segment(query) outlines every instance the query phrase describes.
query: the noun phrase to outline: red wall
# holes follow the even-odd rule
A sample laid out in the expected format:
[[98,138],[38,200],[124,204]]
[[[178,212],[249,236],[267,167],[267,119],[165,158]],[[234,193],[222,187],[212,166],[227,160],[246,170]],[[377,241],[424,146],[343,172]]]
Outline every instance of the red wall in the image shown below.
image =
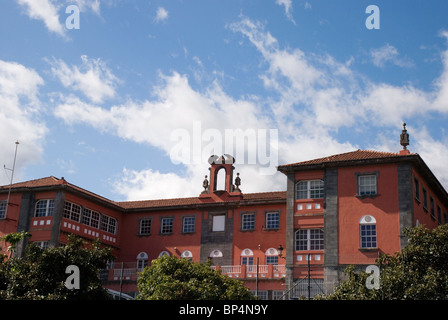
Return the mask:
[[[380,252],[393,253],[400,250],[400,237],[398,209],[398,184],[397,167],[394,163],[389,165],[353,167],[343,168],[338,168],[338,230],[339,240],[338,247],[340,264],[367,264],[374,263]],[[364,251],[360,250],[360,219],[366,215],[372,216],[376,219],[377,231],[377,243],[378,251]],[[377,182],[377,196],[373,198],[367,197],[366,198],[356,197],[357,191],[357,179],[354,173],[371,173],[379,171]]]

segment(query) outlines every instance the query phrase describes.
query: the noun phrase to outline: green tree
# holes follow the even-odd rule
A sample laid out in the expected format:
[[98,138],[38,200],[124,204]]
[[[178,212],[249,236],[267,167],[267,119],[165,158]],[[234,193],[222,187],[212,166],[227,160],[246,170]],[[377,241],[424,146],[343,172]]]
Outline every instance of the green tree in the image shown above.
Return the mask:
[[406,299],[419,300],[448,299],[448,225],[442,225],[431,230],[422,226],[404,229],[404,234],[409,240],[408,245],[400,252],[393,255],[385,254],[380,256],[375,263],[380,267],[379,289],[367,290],[366,285],[366,280],[369,274],[356,271],[354,266],[348,267],[346,271],[347,278],[338,285],[332,294],[325,298],[330,299],[357,299],[392,300],[397,299],[402,300]]
[[212,269],[210,263],[206,263],[192,262],[186,259],[164,256],[152,261],[152,265],[146,268],[141,272],[137,283],[139,292],[137,299],[144,300],[238,300],[243,299],[248,300],[257,298],[243,284],[240,280],[230,278]]
[[[84,241],[78,237],[70,234],[68,243],[62,246],[43,250],[32,243],[27,246],[25,258],[14,257],[0,262],[0,299],[11,299],[15,300],[26,299],[34,300],[47,299],[73,299],[77,300],[98,299],[105,299],[109,298],[107,291],[103,288],[98,275],[99,270],[105,268],[107,261],[113,258],[109,249],[100,247],[99,241],[94,241],[90,247],[86,247]],[[76,265],[79,269],[80,289],[68,289],[65,285],[65,280],[71,275],[64,272],[69,265]]]

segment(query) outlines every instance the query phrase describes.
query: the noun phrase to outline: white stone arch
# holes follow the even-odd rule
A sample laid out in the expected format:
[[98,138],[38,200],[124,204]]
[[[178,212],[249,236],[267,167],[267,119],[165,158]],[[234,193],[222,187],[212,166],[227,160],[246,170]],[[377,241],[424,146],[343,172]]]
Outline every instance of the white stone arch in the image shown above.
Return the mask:
[[278,250],[274,248],[270,248],[266,250],[265,253],[266,256],[278,256]]
[[373,216],[369,215],[366,215],[361,218],[359,223],[362,224],[376,224],[376,220]]
[[215,249],[211,251],[209,255],[209,258],[222,258],[223,256],[223,254],[221,250]]
[[245,257],[252,256],[253,256],[253,251],[251,249],[247,248],[245,249],[243,249],[241,253],[241,256],[247,256]]

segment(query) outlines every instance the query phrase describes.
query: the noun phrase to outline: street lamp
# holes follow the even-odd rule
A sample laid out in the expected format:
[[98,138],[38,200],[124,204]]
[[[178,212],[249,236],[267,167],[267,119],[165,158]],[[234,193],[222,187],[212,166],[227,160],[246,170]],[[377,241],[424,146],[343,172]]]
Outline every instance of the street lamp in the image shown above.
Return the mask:
[[278,248],[277,247],[278,252],[278,256],[281,258],[286,259],[286,257],[283,257],[283,251],[284,249],[281,244],[280,244]]

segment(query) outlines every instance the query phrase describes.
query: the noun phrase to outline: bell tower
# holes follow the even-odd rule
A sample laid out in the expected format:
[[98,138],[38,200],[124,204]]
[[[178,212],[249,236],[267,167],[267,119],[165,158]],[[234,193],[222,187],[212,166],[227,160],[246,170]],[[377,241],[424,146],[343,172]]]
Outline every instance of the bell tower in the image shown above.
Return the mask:
[[224,201],[230,198],[243,196],[239,187],[241,184],[241,179],[238,172],[234,185],[233,182],[233,176],[235,159],[231,155],[225,154],[221,156],[213,155],[209,157],[208,161],[210,165],[209,170],[210,183],[206,175],[203,184],[203,190],[200,196],[203,199],[210,198],[216,201]]

